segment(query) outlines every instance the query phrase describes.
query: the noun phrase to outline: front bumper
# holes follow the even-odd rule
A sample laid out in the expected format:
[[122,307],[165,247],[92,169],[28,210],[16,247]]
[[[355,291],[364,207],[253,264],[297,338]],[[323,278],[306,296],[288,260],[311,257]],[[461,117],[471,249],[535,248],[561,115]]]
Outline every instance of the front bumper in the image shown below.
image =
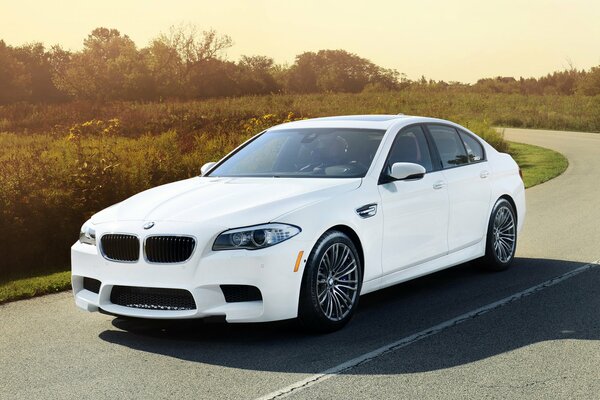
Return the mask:
[[[100,255],[97,247],[76,242],[71,249],[73,292],[77,306],[88,311],[96,311],[100,309],[113,314],[133,317],[163,319],[202,318],[212,316],[224,316],[228,322],[262,322],[293,318],[297,316],[301,282],[306,258],[310,251],[310,243],[302,238],[302,234],[272,247],[253,251],[246,250],[214,251],[210,249],[213,241],[205,240],[196,250],[190,260],[182,264],[150,264],[142,257],[136,263],[121,263],[107,260]],[[173,310],[138,308],[111,303],[111,292],[114,286],[126,286],[148,288],[181,289],[190,291],[197,308],[189,310]],[[247,285],[259,288],[263,300],[233,302],[226,302],[221,285]],[[84,278],[92,278],[101,282],[98,294],[84,288]],[[300,251],[305,252],[297,272],[293,272]]]

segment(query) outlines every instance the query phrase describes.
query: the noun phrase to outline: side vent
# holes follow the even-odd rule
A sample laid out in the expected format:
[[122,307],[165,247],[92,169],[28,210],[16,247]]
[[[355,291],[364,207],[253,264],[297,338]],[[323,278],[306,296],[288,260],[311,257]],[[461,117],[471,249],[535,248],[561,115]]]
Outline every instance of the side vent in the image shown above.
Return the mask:
[[377,203],[371,203],[373,204],[368,204],[363,206],[356,209],[356,213],[362,218],[367,218],[375,216],[377,212]]

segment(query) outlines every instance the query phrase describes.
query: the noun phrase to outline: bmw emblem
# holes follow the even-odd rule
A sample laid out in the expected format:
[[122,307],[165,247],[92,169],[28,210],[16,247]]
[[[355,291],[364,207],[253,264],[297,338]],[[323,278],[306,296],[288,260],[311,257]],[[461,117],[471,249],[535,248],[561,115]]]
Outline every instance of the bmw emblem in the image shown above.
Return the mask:
[[153,222],[148,222],[142,226],[146,230],[150,229],[156,224]]

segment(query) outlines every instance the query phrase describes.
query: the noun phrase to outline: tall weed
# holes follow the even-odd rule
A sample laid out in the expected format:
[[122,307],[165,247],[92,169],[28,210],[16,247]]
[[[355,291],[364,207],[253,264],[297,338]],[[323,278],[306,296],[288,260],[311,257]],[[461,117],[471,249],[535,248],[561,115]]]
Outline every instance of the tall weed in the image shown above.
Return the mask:
[[[14,104],[0,107],[0,126],[14,133],[0,133],[0,255],[0,281],[46,271],[64,270],[69,264],[69,247],[76,240],[80,225],[95,212],[150,187],[197,175],[203,163],[216,160],[253,135],[273,125],[298,119],[337,114],[392,113],[421,114],[456,120],[482,136],[500,151],[507,151],[506,142],[491,126],[510,114],[478,97],[439,92],[408,92],[372,92],[357,94],[280,95],[169,103],[74,103],[59,105]],[[541,103],[550,101],[537,99],[531,102],[525,101],[524,106],[529,112],[521,125],[558,123],[575,127],[569,115],[543,112]],[[504,95],[501,103],[514,110],[523,99]],[[587,123],[592,127],[600,126],[600,120],[589,117]],[[526,114],[514,113],[519,119]],[[580,106],[577,101],[569,107]]]

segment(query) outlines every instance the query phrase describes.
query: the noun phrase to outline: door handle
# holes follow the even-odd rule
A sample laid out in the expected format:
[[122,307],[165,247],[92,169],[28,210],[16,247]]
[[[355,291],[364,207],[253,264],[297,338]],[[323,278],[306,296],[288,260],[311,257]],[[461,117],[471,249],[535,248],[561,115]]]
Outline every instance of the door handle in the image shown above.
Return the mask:
[[433,189],[439,190],[440,189],[444,188],[446,185],[447,184],[443,181],[438,181],[433,184]]
[[489,175],[489,171],[485,170],[480,172],[480,177],[483,179],[487,178]]

